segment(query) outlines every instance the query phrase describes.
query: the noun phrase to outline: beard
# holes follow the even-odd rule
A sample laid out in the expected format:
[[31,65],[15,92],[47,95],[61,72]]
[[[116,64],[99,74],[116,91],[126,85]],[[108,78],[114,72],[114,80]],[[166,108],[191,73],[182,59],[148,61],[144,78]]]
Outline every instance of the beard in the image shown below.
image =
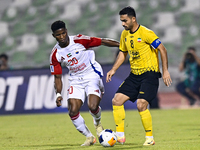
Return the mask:
[[130,26],[123,26],[125,30],[131,30],[133,27],[133,25],[128,25]]

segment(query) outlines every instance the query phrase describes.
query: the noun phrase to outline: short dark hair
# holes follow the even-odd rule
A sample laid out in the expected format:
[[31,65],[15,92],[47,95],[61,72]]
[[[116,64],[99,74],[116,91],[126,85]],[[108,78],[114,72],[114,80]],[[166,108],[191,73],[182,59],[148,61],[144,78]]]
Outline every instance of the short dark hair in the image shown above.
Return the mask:
[[188,46],[188,50],[191,50],[196,51],[195,47],[190,46],[189,48]]
[[55,21],[51,26],[51,28],[52,32],[53,32],[61,28],[65,28],[66,29],[65,23],[63,21],[57,20],[59,21]]
[[131,16],[136,17],[136,14],[134,8],[130,7],[132,6],[128,6],[124,8],[119,12],[119,15],[125,15],[126,14],[130,17]]
[[4,59],[8,60],[8,55],[3,53],[3,54],[0,55],[0,58],[6,58]]

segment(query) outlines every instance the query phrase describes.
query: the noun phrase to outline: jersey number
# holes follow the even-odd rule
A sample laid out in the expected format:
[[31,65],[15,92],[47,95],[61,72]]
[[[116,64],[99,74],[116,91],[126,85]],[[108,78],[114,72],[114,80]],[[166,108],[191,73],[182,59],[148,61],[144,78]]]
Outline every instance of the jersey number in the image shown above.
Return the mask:
[[73,58],[68,60],[68,62],[71,62],[70,66],[74,66],[73,65],[78,63],[78,61],[74,56]]
[[69,94],[72,94],[73,92],[73,86],[69,86],[71,87],[68,89]]
[[134,45],[133,40],[130,40],[131,49],[132,48],[134,48]]

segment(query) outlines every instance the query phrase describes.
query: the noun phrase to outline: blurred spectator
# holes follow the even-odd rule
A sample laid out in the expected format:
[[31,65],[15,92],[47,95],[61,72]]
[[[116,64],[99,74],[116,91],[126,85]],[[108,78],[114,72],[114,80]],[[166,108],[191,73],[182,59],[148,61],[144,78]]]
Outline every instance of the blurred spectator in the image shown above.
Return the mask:
[[5,54],[1,54],[0,57],[0,70],[7,70],[11,68],[8,66],[8,55]]
[[199,89],[200,85],[200,71],[199,73],[200,65],[200,58],[197,56],[196,51],[194,47],[188,47],[187,52],[184,54],[183,59],[179,66],[179,71],[185,71],[185,73],[187,76],[185,80],[181,82],[179,82],[176,86],[177,91],[182,95],[184,96],[189,100],[190,104],[190,105],[194,105],[196,100],[199,100],[200,93]]

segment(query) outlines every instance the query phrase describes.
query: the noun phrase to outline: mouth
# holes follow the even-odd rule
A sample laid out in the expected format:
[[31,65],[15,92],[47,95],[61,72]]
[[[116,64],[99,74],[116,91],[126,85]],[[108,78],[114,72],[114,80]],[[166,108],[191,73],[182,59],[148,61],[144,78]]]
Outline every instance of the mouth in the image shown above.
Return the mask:
[[65,41],[65,39],[60,40],[61,43],[64,43]]

